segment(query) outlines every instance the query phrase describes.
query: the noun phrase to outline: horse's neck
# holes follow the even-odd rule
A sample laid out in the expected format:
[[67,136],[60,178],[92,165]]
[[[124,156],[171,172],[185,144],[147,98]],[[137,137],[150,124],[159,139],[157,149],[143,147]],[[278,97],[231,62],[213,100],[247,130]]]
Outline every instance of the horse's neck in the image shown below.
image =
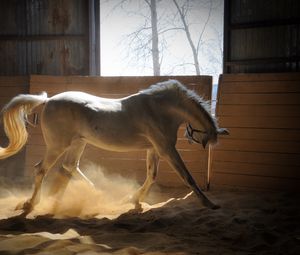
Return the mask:
[[198,129],[201,128],[204,130],[206,130],[211,129],[212,123],[211,119],[210,119],[209,115],[206,111],[206,110],[201,108],[201,106],[197,105],[197,103],[190,101],[189,102],[185,102],[185,104],[184,109],[185,107],[184,113],[185,117],[185,121],[190,122],[192,125],[193,126]]

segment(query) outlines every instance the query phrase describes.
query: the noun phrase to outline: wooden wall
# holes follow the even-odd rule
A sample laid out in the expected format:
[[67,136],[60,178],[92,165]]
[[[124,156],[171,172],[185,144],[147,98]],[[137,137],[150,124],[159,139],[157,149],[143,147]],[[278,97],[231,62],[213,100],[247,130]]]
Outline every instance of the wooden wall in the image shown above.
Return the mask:
[[[187,76],[165,77],[94,77],[62,76],[58,77],[50,76],[41,76],[33,75],[30,79],[30,93],[38,93],[42,91],[48,92],[49,96],[65,91],[75,90],[84,91],[99,96],[113,98],[123,97],[136,92],[154,83],[172,78],[177,79],[209,100],[211,96],[211,90],[212,78],[208,76]],[[146,171],[145,152],[141,151],[126,153],[108,152],[88,145],[85,151],[82,163],[92,161],[102,166],[106,171],[136,178],[140,181],[144,179]],[[188,168],[201,186],[205,186],[207,176],[208,154],[208,150],[203,150],[198,144],[190,145],[183,136],[185,130],[183,126],[179,131],[179,135],[177,147]],[[33,165],[41,159],[45,148],[40,128],[30,128],[30,136],[27,148],[26,161],[26,172],[31,175]],[[158,183],[171,186],[176,185],[182,185],[182,182],[175,172],[168,167],[167,163],[162,161],[159,166]]]
[[99,44],[99,25],[95,20],[99,21],[99,15],[89,15],[93,10],[94,4],[99,2],[99,0],[90,1],[82,0],[24,0],[20,1],[14,0],[2,0],[0,3],[0,75],[24,75],[37,74],[60,75],[79,75],[98,74],[100,70],[99,65],[100,59]]
[[222,184],[256,188],[287,189],[299,189],[300,185],[300,73],[282,74],[234,74],[222,75],[220,79],[216,112],[221,126],[229,129],[231,135],[221,138],[219,144],[213,148],[212,177],[211,181],[212,185]]
[[[24,93],[29,93],[29,76],[7,76],[5,77],[0,77],[0,109],[2,109],[5,104],[8,103],[11,98],[19,94]],[[16,155],[4,160],[0,160],[0,177],[6,176],[5,177],[15,180],[16,178],[24,175],[25,153],[25,149]],[[6,148],[8,141],[4,132],[2,121],[1,117],[0,124],[0,146]]]
[[[221,76],[220,80],[216,113],[221,127],[229,128],[230,135],[221,137],[218,144],[211,149],[211,186],[226,185],[244,187],[274,189],[299,189],[300,181],[300,73],[291,74],[226,74]],[[18,93],[29,93],[29,82],[31,93],[38,93],[46,90],[50,96],[63,91],[74,90],[80,90],[107,97],[121,97],[133,93],[154,83],[171,77],[91,77],[67,76],[59,77],[34,75],[29,78],[25,76],[15,77],[0,77],[0,108]],[[107,171],[142,180],[145,175],[145,153],[141,151],[130,153],[124,153],[110,152],[88,146],[84,154],[83,165],[90,161],[100,164]],[[25,155],[25,149],[16,156],[0,162],[0,175],[12,178],[23,176],[25,164],[25,175],[33,176],[33,165],[41,159],[45,148],[40,128],[29,127],[30,135]],[[184,128],[179,129],[179,137],[177,146],[188,167],[201,186],[205,188],[207,177],[208,151],[203,149],[198,145],[190,145],[183,136]],[[203,76],[199,77],[191,76],[175,77],[188,86],[209,99],[211,94],[211,78]],[[158,178],[160,184],[175,186],[180,186],[182,182],[173,170],[168,167],[165,162],[161,162]],[[1,125],[0,128],[0,146],[5,146],[7,142]]]
[[277,72],[300,71],[300,0],[274,0],[270,1],[252,0],[225,0],[224,21],[224,64],[223,73],[240,73]]

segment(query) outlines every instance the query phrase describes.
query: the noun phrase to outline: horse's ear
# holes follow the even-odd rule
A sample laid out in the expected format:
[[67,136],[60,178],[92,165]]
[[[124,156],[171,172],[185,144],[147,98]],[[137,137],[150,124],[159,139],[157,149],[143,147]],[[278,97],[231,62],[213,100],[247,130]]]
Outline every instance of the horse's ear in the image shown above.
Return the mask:
[[229,135],[229,131],[225,128],[218,128],[217,132],[218,132],[219,135]]

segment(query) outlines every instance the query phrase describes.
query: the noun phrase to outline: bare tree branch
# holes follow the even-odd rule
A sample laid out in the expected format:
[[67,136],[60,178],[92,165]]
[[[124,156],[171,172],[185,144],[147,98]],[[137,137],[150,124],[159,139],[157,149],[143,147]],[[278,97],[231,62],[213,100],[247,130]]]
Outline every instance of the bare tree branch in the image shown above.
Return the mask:
[[163,34],[170,31],[179,30],[184,30],[184,28],[182,27],[172,27],[174,28],[170,28],[163,30],[159,31],[158,34]]
[[211,16],[212,10],[212,0],[210,0],[210,4],[209,11],[207,18],[200,34],[197,45],[196,52],[197,50],[197,56],[199,52],[199,48],[203,37],[204,32],[205,32],[209,21]]
[[191,35],[188,24],[187,25],[186,17],[184,13],[185,13],[183,9],[178,5],[177,0],[173,0],[173,2],[177,9],[179,13],[181,20],[183,24],[185,33],[186,33],[187,39],[191,48],[193,55],[194,63],[197,76],[198,75],[200,75],[200,70],[198,58],[197,50],[191,37]]
[[151,4],[148,0],[144,0],[148,5],[151,9]]

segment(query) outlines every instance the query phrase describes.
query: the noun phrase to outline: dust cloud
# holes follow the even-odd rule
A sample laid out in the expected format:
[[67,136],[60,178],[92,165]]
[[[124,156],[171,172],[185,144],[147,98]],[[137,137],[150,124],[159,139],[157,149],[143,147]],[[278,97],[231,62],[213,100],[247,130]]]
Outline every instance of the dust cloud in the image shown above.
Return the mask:
[[[134,208],[134,204],[130,200],[141,185],[134,179],[128,179],[117,174],[108,174],[100,166],[90,163],[85,166],[85,175],[94,183],[94,187],[84,181],[74,178],[71,179],[62,197],[50,196],[46,195],[49,182],[44,183],[42,191],[41,201],[35,208],[33,212],[28,215],[28,217],[34,217],[40,215],[52,215],[57,218],[75,217],[86,218],[94,217],[101,218],[105,217],[112,219]],[[0,218],[4,218],[18,213],[15,209],[16,205],[20,204],[30,197],[32,191],[29,189],[26,190],[17,188],[6,187],[0,186]],[[148,208],[151,206],[143,202],[143,207]]]

